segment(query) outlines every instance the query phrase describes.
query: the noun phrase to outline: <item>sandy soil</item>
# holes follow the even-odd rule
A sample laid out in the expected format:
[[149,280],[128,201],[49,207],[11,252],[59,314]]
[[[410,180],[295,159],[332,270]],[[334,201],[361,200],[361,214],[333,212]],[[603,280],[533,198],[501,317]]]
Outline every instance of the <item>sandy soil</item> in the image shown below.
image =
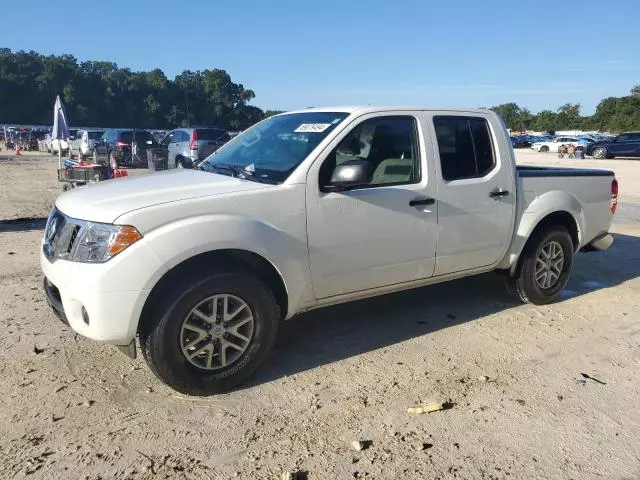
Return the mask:
[[[500,277],[489,275],[313,312],[283,325],[271,359],[248,384],[229,394],[203,399],[183,397],[159,384],[140,359],[132,362],[112,347],[95,344],[73,334],[51,314],[42,295],[38,255],[44,219],[61,186],[55,181],[55,160],[45,155],[0,160],[0,385],[3,399],[0,414],[0,478],[252,478],[277,479],[285,472],[300,472],[299,478],[320,479],[367,478],[575,478],[640,479],[640,379],[640,189],[640,162],[631,160],[593,161],[558,160],[555,156],[519,151],[519,163],[586,165],[615,169],[621,183],[621,207],[615,222],[616,242],[608,252],[577,256],[571,282],[560,301],[544,308],[518,304],[506,295]],[[409,415],[406,408],[432,400],[452,402],[451,409],[423,415]],[[368,448],[356,452],[350,444],[355,440],[368,442]]]

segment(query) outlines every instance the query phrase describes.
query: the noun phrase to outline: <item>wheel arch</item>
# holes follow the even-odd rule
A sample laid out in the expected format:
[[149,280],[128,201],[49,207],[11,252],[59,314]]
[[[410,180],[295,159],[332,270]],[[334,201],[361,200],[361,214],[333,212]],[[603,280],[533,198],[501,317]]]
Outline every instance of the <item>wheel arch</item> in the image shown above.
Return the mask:
[[[524,255],[532,240],[541,231],[547,230],[553,227],[558,226],[565,227],[571,237],[575,253],[579,250],[581,243],[581,230],[580,225],[574,214],[566,210],[556,210],[541,217],[530,230],[526,236],[524,241],[521,242],[521,247],[515,254],[512,252],[511,256],[515,257],[511,265],[510,274],[515,275],[521,269]],[[518,237],[523,238],[518,232]]]
[[162,304],[162,300],[168,292],[172,290],[176,283],[196,272],[202,272],[205,268],[213,273],[220,272],[239,271],[254,274],[268,285],[272,290],[280,309],[282,319],[287,318],[288,311],[289,294],[283,277],[276,267],[268,260],[257,253],[241,249],[221,249],[198,254],[182,261],[166,272],[162,276],[156,283],[147,297],[143,306],[138,324],[137,332],[158,318],[155,314],[155,308]]

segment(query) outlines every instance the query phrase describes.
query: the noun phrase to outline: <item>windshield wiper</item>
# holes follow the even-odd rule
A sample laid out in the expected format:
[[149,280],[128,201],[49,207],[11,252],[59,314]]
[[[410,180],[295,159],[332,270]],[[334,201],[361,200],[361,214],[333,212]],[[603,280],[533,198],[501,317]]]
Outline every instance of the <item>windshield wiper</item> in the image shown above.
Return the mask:
[[207,168],[208,167],[215,170],[216,169],[231,172],[233,177],[248,180],[254,181],[259,183],[272,184],[278,184],[275,181],[258,175],[254,172],[241,167],[225,164],[207,164]]

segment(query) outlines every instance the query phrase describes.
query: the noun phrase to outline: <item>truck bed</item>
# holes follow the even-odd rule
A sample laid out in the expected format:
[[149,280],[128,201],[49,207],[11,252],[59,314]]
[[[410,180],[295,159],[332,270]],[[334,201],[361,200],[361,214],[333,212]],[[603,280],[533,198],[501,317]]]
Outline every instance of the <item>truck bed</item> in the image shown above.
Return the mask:
[[608,230],[612,217],[611,207],[612,191],[612,183],[615,177],[613,171],[597,169],[545,167],[535,166],[517,166],[516,171],[519,196],[523,211],[536,212],[543,210],[554,211],[567,195],[572,199],[565,206],[579,221],[578,228],[581,235],[581,247]]
[[576,168],[555,167],[525,166],[516,166],[516,170],[519,177],[569,177],[600,176],[614,176],[614,172],[609,170],[594,169]]

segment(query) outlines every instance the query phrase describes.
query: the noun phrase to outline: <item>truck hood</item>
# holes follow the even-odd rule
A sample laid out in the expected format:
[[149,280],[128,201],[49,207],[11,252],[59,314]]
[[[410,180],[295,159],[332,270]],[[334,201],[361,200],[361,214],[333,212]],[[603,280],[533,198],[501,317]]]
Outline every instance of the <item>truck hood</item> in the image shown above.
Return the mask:
[[197,170],[176,170],[110,180],[77,188],[61,195],[56,201],[56,207],[66,215],[79,219],[112,224],[119,216],[132,211],[160,204],[208,196],[213,196],[244,191],[268,188],[272,186],[250,181]]

